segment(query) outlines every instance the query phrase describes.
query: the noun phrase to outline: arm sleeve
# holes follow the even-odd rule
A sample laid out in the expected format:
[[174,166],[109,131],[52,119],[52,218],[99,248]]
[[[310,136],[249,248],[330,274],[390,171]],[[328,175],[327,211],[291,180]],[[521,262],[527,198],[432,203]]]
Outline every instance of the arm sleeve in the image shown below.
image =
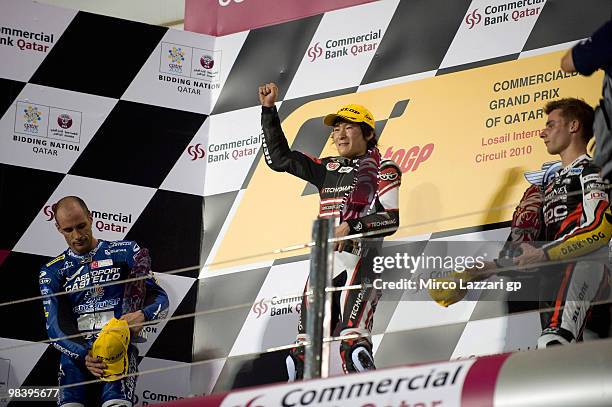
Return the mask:
[[79,333],[68,299],[67,295],[56,296],[52,294],[62,293],[59,275],[53,270],[43,267],[40,272],[39,285],[41,295],[46,296],[50,296],[43,299],[43,304],[46,321],[46,328],[49,339],[53,341],[53,346],[66,355],[76,360],[83,361],[89,350],[89,345],[84,337],[54,340],[57,338],[62,338]]
[[[581,177],[583,200],[582,207],[576,210],[583,212],[581,216],[583,220],[580,225],[570,230],[554,241],[543,246],[544,251],[549,259],[558,260],[572,258],[588,254],[602,247],[607,246],[612,235],[612,214],[610,210],[606,185],[599,175],[597,169],[593,168],[585,169]],[[569,219],[578,214],[567,214]]]
[[168,312],[169,302],[167,294],[163,288],[159,284],[151,272],[151,277],[145,282],[146,294],[144,305],[142,310],[147,321],[152,321],[165,318]]
[[381,233],[375,233],[373,237],[383,237],[393,234],[399,226],[399,188],[401,184],[401,172],[395,163],[390,162],[381,164],[380,177],[380,181],[378,187],[378,198],[380,205],[376,212],[356,219],[351,219],[346,221],[350,228],[350,234],[373,232],[381,231]]
[[167,294],[163,288],[158,284],[151,270],[151,260],[148,249],[139,247],[137,243],[133,242],[131,246],[133,253],[128,259],[128,264],[131,269],[130,277],[146,277],[141,284],[130,284],[126,290],[126,294],[124,297],[124,301],[131,297],[137,297],[142,299],[142,304],[137,308],[141,308],[144,314],[146,321],[152,321],[164,317],[167,313],[169,302]]
[[599,69],[606,69],[612,67],[612,21],[609,21],[594,32],[591,38],[584,40],[573,47],[572,52],[572,56],[575,68],[580,73],[587,76],[592,74]]
[[264,154],[267,165],[275,171],[282,172],[287,172],[311,183],[320,189],[325,177],[325,168],[319,159],[309,157],[305,154],[298,151],[292,151],[289,146],[281,127],[280,120],[277,112],[276,107],[268,107],[262,106],[262,112],[261,121],[264,137]]
[[517,256],[520,251],[520,244],[527,242],[536,242],[541,235],[543,228],[542,210],[543,198],[543,194],[539,185],[530,185],[524,193],[512,216],[511,229],[507,240],[495,261],[499,267],[514,265],[513,258]]

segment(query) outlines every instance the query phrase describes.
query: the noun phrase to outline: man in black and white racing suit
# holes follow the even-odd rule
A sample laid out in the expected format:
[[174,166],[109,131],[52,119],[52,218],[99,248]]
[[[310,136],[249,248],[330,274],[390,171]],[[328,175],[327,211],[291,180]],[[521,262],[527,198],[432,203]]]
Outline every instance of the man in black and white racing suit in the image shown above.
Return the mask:
[[[335,252],[333,282],[335,286],[362,285],[361,289],[343,290],[340,296],[340,315],[332,316],[334,335],[358,334],[358,338],[341,340],[340,350],[343,367],[345,373],[375,369],[370,336],[374,314],[380,293],[370,286],[374,276],[372,269],[372,260],[382,243],[382,237],[394,233],[399,225],[398,196],[401,179],[401,171],[393,161],[381,159],[376,145],[375,122],[370,112],[361,105],[346,105],[334,114],[327,115],[324,120],[325,124],[332,127],[332,138],[340,156],[321,158],[310,157],[298,151],[291,150],[282,130],[278,113],[275,106],[278,90],[275,84],[271,83],[259,87],[259,95],[262,106],[261,118],[264,137],[264,153],[267,165],[276,171],[289,173],[311,183],[317,187],[320,197],[319,217],[333,217],[336,221],[335,237],[340,237],[361,233],[373,233],[366,238],[338,242]],[[289,380],[301,379],[303,375],[303,345],[292,350],[287,360]],[[304,296],[298,327],[297,343],[305,341],[305,318],[307,301]]]
[[[571,98],[549,102],[544,109],[548,116],[546,126],[541,135],[549,154],[559,154],[563,166],[544,187],[543,215],[545,244],[539,248],[526,244],[521,245],[522,253],[514,262],[520,266],[548,261],[562,261],[545,267],[550,271],[542,276],[548,280],[540,294],[546,311],[541,314],[543,331],[538,341],[538,348],[574,342],[580,339],[592,303],[608,285],[608,246],[612,233],[612,214],[609,206],[608,187],[599,174],[600,170],[586,153],[586,146],[592,135],[593,109],[583,101]],[[562,262],[569,259],[576,259],[571,262]]]

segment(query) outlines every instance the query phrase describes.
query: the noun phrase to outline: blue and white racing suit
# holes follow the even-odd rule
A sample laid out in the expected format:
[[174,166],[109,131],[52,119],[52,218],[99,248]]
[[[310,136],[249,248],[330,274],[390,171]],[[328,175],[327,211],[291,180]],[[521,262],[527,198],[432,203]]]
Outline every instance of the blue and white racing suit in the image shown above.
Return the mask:
[[[134,241],[109,241],[99,240],[97,245],[90,253],[79,255],[68,249],[41,268],[39,280],[41,294],[46,297],[43,302],[48,335],[56,348],[62,352],[59,371],[60,393],[57,406],[85,406],[88,386],[68,386],[73,384],[96,379],[85,367],[85,359],[98,332],[112,317],[121,318],[130,299],[126,294],[126,284],[123,280],[137,276],[150,276],[141,281],[140,287],[144,288],[142,309],[146,322],[165,317],[169,304],[167,294],[156,282],[150,270],[150,259],[147,249],[141,249]],[[114,406],[132,406],[136,377],[130,376],[117,381],[103,382],[99,402],[103,407]],[[129,373],[137,372],[137,348],[131,344],[128,351]],[[77,334],[85,335],[68,339],[64,337]],[[68,294],[53,296],[64,292]]]

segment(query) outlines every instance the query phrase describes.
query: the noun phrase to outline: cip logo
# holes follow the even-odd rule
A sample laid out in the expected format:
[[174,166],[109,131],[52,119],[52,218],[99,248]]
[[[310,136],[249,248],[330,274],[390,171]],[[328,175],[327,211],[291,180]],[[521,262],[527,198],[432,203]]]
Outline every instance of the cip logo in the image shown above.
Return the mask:
[[472,29],[475,25],[480,23],[482,18],[480,13],[478,13],[478,9],[475,9],[473,12],[468,14],[465,19],[466,24],[469,25],[469,29]]
[[307,54],[310,59],[310,62],[314,62],[317,58],[321,57],[323,53],[323,49],[320,47],[320,43],[318,41],[314,46],[310,47]]
[[194,145],[190,145],[187,150],[187,153],[192,157],[191,160],[192,161],[205,158],[206,153],[204,148],[202,144],[199,143]]
[[268,309],[268,305],[265,302],[265,297],[258,302],[254,303],[253,308],[252,306],[252,311],[257,314],[257,319],[259,319],[263,314],[267,313]]
[[72,117],[69,115],[65,113],[58,115],[57,121],[58,125],[63,129],[67,129],[71,127],[73,123]]
[[205,69],[209,70],[213,68],[214,64],[214,60],[212,56],[210,55],[203,55],[200,59],[200,65]]
[[49,218],[45,220],[47,221],[51,221],[54,219],[54,215],[51,204],[46,206],[43,209],[43,214]]

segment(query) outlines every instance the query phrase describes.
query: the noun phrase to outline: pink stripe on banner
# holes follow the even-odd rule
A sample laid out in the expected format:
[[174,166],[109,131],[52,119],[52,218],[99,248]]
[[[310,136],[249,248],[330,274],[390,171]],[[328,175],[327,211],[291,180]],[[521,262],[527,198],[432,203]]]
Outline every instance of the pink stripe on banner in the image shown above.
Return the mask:
[[0,249],[0,266],[1,266],[10,253],[10,250],[8,250]]
[[467,373],[463,386],[461,400],[461,407],[493,407],[495,387],[500,369],[511,353],[478,358]]
[[227,391],[226,393],[222,393],[212,394],[208,396],[204,397],[198,397],[171,402],[169,403],[155,404],[155,406],[185,407],[220,407],[223,401],[228,395]]
[[212,35],[221,36],[237,32],[303,18],[324,12],[376,1],[374,0],[185,0],[185,9],[184,30]]

